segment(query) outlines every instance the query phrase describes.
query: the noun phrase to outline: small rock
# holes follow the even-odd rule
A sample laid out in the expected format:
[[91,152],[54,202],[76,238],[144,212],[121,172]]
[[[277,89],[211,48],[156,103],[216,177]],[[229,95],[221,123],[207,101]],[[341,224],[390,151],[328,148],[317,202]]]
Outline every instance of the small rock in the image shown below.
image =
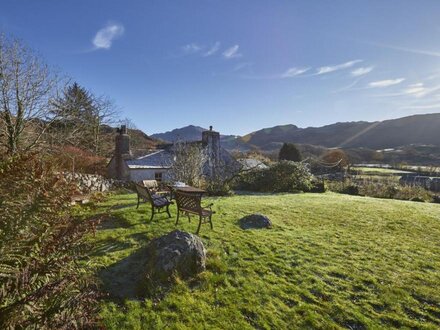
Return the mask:
[[240,226],[242,229],[263,228],[271,228],[272,224],[269,218],[266,216],[259,214],[254,214],[243,217],[239,220]]

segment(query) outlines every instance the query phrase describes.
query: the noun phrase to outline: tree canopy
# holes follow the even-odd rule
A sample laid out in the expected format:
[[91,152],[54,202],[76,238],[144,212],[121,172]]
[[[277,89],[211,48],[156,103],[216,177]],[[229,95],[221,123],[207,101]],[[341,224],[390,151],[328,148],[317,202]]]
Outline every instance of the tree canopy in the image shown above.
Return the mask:
[[302,160],[302,157],[301,153],[295,144],[291,143],[284,143],[279,152],[279,160],[300,161]]

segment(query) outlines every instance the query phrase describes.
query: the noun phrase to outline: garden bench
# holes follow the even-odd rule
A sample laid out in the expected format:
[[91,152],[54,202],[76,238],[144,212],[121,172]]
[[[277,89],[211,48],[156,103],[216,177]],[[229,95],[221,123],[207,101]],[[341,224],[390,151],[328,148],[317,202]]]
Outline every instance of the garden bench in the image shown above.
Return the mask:
[[188,216],[188,220],[190,221],[190,213],[199,216],[199,222],[196,234],[198,234],[202,223],[209,223],[212,230],[213,229],[212,216],[215,212],[211,208],[213,204],[209,204],[204,207],[203,208],[201,204],[202,194],[198,193],[184,192],[178,190],[175,192],[175,196],[177,207],[177,215],[176,226],[178,223],[180,214],[182,213]]
[[161,195],[152,193],[148,188],[135,183],[135,187],[137,194],[138,201],[137,206],[138,209],[141,200],[150,203],[151,207],[151,212],[152,212],[151,216],[150,221],[152,221],[155,214],[160,213],[166,212],[171,219],[171,216],[169,210],[169,205],[174,204],[173,202],[169,200],[166,196]]

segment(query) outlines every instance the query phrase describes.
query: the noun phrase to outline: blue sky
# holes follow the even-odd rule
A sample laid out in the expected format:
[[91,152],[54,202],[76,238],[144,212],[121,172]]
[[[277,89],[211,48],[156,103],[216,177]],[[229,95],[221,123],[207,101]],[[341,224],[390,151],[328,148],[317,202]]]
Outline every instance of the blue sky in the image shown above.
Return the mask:
[[42,55],[47,62],[95,93],[110,96],[126,117],[130,117],[137,126],[149,134],[193,124],[207,127],[211,125],[224,134],[243,134],[265,127],[291,123],[301,127],[325,125],[339,121],[380,120],[420,113],[436,113],[440,108],[440,1],[373,0],[363,1],[264,1],[256,0],[152,1],[20,0],[0,0],[0,30],[20,38]]

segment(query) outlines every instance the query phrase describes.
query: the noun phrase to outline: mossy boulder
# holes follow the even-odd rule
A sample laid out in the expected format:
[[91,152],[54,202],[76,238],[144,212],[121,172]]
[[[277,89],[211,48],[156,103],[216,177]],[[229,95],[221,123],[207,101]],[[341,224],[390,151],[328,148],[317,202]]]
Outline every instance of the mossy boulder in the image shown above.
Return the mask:
[[151,241],[147,247],[146,280],[151,284],[164,284],[169,283],[172,277],[176,275],[183,279],[195,276],[206,269],[206,251],[200,237],[183,231],[175,230],[166,235],[162,236]]

